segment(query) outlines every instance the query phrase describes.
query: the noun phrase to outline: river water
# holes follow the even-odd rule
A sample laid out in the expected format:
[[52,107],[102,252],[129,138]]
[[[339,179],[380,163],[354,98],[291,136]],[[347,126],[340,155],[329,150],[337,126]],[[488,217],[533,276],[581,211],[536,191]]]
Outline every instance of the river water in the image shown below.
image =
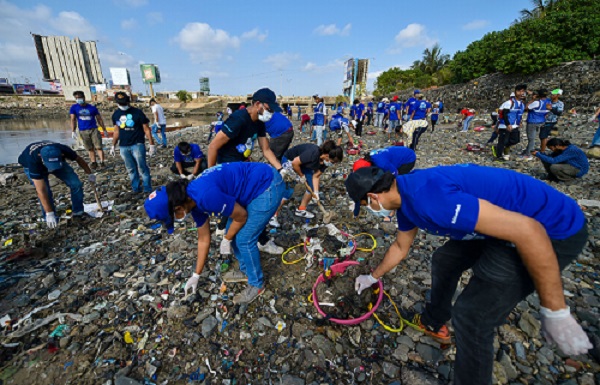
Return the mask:
[[[17,163],[17,158],[25,147],[29,144],[37,141],[46,140],[50,140],[71,146],[76,143],[71,137],[70,122],[68,118],[58,118],[54,117],[48,118],[33,118],[25,118],[0,119],[0,165],[13,163]],[[203,119],[202,121],[203,116],[196,117],[184,118],[167,118],[168,125],[176,125],[178,122],[180,126],[194,125],[192,126],[211,124]],[[108,124],[110,121],[110,116],[103,116],[104,122]]]

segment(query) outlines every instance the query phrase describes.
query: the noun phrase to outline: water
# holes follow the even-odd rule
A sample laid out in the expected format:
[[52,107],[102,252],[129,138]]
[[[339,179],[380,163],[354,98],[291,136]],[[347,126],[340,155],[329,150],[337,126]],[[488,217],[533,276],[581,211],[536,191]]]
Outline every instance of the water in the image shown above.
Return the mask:
[[[68,117],[64,118],[55,118],[57,117],[45,118],[26,118],[0,119],[0,165],[13,163],[17,163],[18,156],[27,145],[34,142],[44,140],[49,140],[71,146],[76,143],[71,137],[70,119]],[[193,126],[210,124],[210,122],[197,118],[192,117],[190,118],[167,118],[168,125],[172,125],[178,122],[180,126],[194,125]],[[110,120],[109,116],[103,116],[104,121],[107,125]]]

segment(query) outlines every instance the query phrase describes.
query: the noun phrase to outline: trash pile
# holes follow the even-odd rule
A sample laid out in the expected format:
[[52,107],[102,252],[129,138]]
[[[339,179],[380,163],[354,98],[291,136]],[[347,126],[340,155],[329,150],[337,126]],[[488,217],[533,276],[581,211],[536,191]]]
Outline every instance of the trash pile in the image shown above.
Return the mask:
[[[363,210],[358,220],[352,218],[353,204],[345,192],[343,181],[360,155],[348,155],[342,164],[330,168],[323,176],[320,189],[325,209],[338,215],[325,227],[322,213],[314,204],[308,208],[317,215],[312,221],[293,215],[303,190],[299,185],[292,201],[281,210],[278,219],[282,227],[269,230],[274,241],[287,250],[284,256],[261,254],[267,284],[265,293],[248,306],[233,305],[232,298],[244,284],[225,284],[220,277],[237,263],[218,254],[220,238],[212,234],[212,248],[196,293],[185,297],[183,288],[195,265],[197,234],[192,222],[184,222],[171,236],[157,223],[149,220],[142,207],[145,196],[131,193],[128,177],[121,158],[109,158],[107,168],[97,171],[100,201],[109,203],[101,217],[76,222],[71,218],[69,193],[65,185],[50,178],[60,219],[58,229],[50,230],[39,219],[39,206],[34,190],[17,166],[0,167],[4,185],[0,183],[0,313],[0,384],[250,384],[445,384],[451,381],[455,347],[444,347],[409,327],[398,333],[387,330],[373,317],[353,327],[332,323],[318,313],[309,298],[314,283],[328,265],[345,260],[359,261],[364,272],[374,269],[395,237],[396,223],[386,223]],[[590,239],[581,256],[563,274],[564,290],[571,310],[594,341],[595,349],[587,356],[567,357],[547,344],[540,334],[539,301],[535,293],[519,304],[499,329],[495,341],[494,384],[600,384],[600,185],[599,160],[591,160],[590,173],[577,183],[552,185],[581,202],[590,225]],[[398,307],[421,311],[429,298],[431,254],[445,239],[420,232],[407,259],[384,277],[384,289]],[[450,123],[421,136],[416,168],[467,162],[493,165],[489,147],[484,147],[491,131],[460,133]],[[182,140],[199,143],[206,154],[208,127],[186,129],[169,135],[169,147],[148,160],[155,188],[178,177],[170,172],[173,145]],[[561,120],[562,136],[585,148],[595,130],[584,117],[570,116]],[[541,162],[514,159],[493,166],[509,168],[538,177],[544,173]],[[333,302],[343,292],[355,297],[352,278],[329,286],[336,290],[329,299],[318,293],[320,300]],[[399,326],[392,304],[386,296],[376,314],[388,325]],[[364,150],[387,146],[384,134],[362,136]],[[92,188],[85,182],[85,203],[96,204]],[[307,135],[296,133],[295,144],[306,141]],[[470,273],[464,273],[458,293],[468,281]],[[480,151],[466,151],[467,143]]]

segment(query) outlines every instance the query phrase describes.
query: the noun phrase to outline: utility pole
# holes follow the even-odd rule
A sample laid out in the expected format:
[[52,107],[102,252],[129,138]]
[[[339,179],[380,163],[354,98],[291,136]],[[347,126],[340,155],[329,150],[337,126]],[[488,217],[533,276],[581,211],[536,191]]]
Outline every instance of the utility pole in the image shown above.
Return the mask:
[[150,94],[151,98],[154,98],[155,94],[154,96],[153,83],[150,82],[149,85]]

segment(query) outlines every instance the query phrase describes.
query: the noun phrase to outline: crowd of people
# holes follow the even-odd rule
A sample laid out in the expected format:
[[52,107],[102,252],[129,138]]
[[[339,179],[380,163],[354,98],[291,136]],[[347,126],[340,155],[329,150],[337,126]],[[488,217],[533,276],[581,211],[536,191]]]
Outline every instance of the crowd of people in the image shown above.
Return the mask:
[[[582,354],[592,347],[585,333],[571,315],[562,291],[561,270],[578,257],[588,239],[586,220],[577,203],[548,184],[511,170],[473,165],[442,166],[414,171],[419,139],[431,126],[431,134],[444,111],[443,101],[430,102],[418,89],[406,102],[397,97],[353,101],[349,107],[343,103],[333,106],[331,117],[322,97],[314,96],[313,116],[296,111],[301,124],[298,132],[307,142],[290,147],[296,134],[290,105],[283,111],[273,91],[265,87],[255,92],[249,102],[226,116],[219,114],[205,154],[198,143],[180,142],[173,146],[172,182],[155,190],[146,157],[156,154],[156,143],[167,149],[166,122],[163,108],[154,100],[150,101],[153,122],[121,91],[114,96],[117,108],[111,116],[112,138],[109,154],[114,156],[118,150],[129,175],[133,199],[145,197],[144,208],[149,218],[162,222],[171,235],[177,222],[185,222],[190,214],[198,233],[196,265],[184,288],[187,294],[196,291],[211,248],[211,216],[220,218],[220,255],[234,255],[240,267],[223,275],[223,282],[247,283],[244,289],[233,298],[235,304],[249,304],[263,293],[266,285],[259,252],[281,254],[284,250],[269,238],[267,226],[280,227],[277,213],[292,196],[294,184],[301,184],[305,191],[294,214],[308,220],[316,217],[308,209],[310,202],[320,203],[321,177],[330,166],[343,162],[347,151],[359,149],[364,126],[370,135],[385,135],[391,146],[365,152],[352,165],[352,172],[344,183],[354,204],[354,216],[359,217],[361,207],[389,222],[396,216],[398,235],[375,270],[356,279],[356,291],[366,290],[407,257],[418,229],[450,239],[432,255],[432,297],[422,313],[405,311],[403,316],[412,326],[445,344],[452,340],[446,324],[452,317],[456,347],[455,384],[491,383],[494,331],[520,301],[536,289],[540,298],[543,333],[566,354]],[[539,158],[550,181],[567,181],[583,177],[590,168],[584,153],[571,142],[550,136],[564,109],[561,90],[527,92],[527,85],[516,85],[514,92],[492,115],[492,153],[499,163],[509,159],[511,150],[520,142],[523,116],[526,112],[527,145],[520,155],[525,159]],[[70,187],[73,217],[84,217],[82,183],[66,160],[75,161],[89,176],[89,183],[96,183],[94,170],[104,167],[105,159],[99,127],[106,127],[97,109],[86,102],[83,92],[77,92],[70,111],[73,139],[81,139],[90,159],[90,165],[70,147],[46,140],[27,145],[18,160],[36,190],[45,220],[50,229],[58,225],[48,177],[51,173]],[[453,306],[451,302],[462,272],[473,268],[474,275]],[[469,108],[459,109],[461,133],[468,131],[477,111]],[[257,147],[266,162],[251,161]],[[404,147],[403,137],[411,141]],[[536,135],[541,145],[536,149]]]

